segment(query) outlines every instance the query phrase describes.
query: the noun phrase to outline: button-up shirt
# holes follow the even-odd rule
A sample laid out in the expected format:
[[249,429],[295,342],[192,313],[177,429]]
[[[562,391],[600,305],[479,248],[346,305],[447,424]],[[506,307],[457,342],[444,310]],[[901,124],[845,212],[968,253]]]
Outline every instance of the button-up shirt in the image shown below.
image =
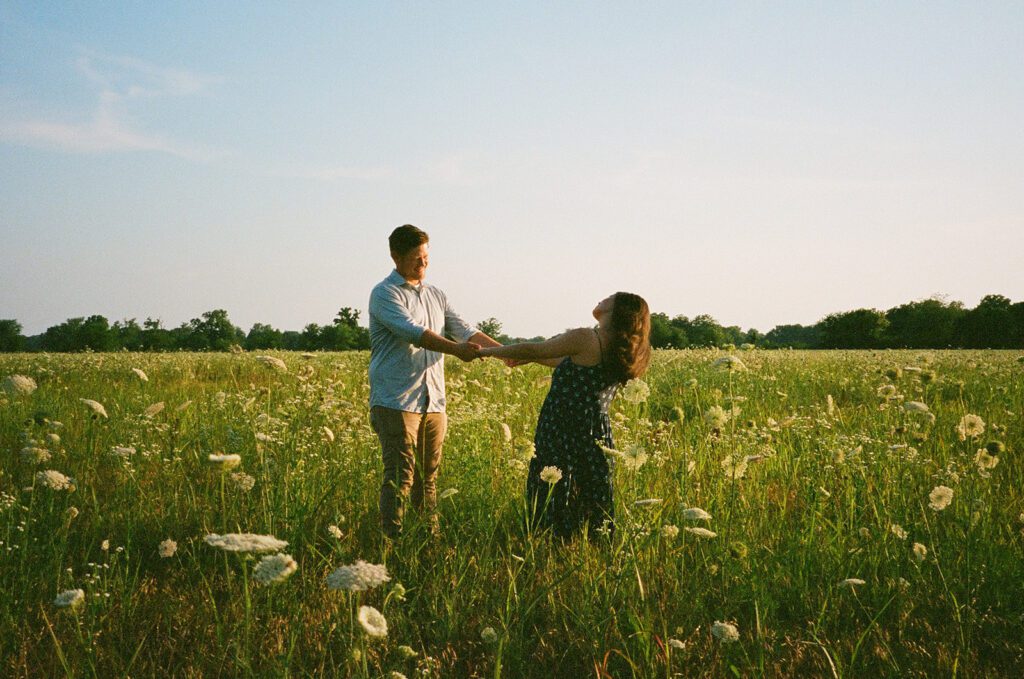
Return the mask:
[[369,300],[369,325],[371,352],[369,369],[370,405],[412,412],[445,412],[444,354],[417,346],[424,331],[428,329],[440,335],[447,335],[463,343],[479,331],[461,318],[452,307],[443,291],[429,284],[411,285],[396,270],[374,287]]

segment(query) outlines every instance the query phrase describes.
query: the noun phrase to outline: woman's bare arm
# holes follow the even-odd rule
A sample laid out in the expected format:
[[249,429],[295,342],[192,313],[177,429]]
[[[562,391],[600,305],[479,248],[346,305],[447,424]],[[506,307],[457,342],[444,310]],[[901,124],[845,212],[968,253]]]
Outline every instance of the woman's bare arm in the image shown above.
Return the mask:
[[595,337],[592,329],[580,328],[569,331],[543,342],[522,343],[496,347],[487,347],[480,350],[480,356],[490,356],[542,363],[550,366],[554,366],[567,356],[576,356],[590,349]]

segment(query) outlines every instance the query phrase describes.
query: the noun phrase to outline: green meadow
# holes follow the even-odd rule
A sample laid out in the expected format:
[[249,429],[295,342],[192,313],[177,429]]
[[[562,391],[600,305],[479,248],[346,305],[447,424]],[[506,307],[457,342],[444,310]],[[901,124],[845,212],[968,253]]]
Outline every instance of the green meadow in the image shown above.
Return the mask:
[[[1024,356],[1001,351],[657,351],[643,383],[630,385],[612,405],[616,504],[615,529],[562,543],[525,526],[523,493],[534,425],[551,377],[547,367],[506,368],[500,361],[447,362],[449,428],[439,482],[440,535],[412,511],[399,541],[383,542],[378,529],[379,449],[368,419],[367,353],[273,353],[276,362],[240,354],[12,354],[0,356],[0,672],[4,677],[793,677],[1016,677],[1024,662]],[[387,579],[359,592],[329,587],[327,576],[360,560],[387,568]],[[205,538],[233,533],[268,535],[288,544],[264,553],[226,551]],[[287,554],[295,571],[269,582],[261,558]],[[373,607],[386,622],[386,636],[360,622],[360,607]]]

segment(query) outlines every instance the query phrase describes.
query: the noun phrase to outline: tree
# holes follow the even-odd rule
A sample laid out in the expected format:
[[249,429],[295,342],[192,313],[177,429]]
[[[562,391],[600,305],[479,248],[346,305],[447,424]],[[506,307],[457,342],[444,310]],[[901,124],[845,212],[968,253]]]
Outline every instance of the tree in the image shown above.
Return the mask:
[[281,349],[284,345],[284,338],[282,333],[268,324],[258,323],[254,323],[245,339],[244,346],[247,350],[262,349]]
[[962,346],[969,348],[1009,348],[1013,346],[1013,316],[1011,300],[1001,295],[986,295],[975,308],[965,313],[961,329]]
[[112,331],[116,339],[117,346],[131,351],[141,351],[143,348],[143,331],[137,322],[135,318],[115,322],[112,327]]
[[187,348],[198,350],[227,351],[232,344],[244,342],[245,334],[230,322],[227,312],[222,309],[216,309],[202,314],[201,318],[190,320],[189,327],[190,333],[186,342]]
[[779,325],[767,333],[763,340],[763,345],[770,348],[777,348],[790,347],[796,349],[813,349],[821,346],[820,330],[815,326],[805,326],[798,324]]
[[502,335],[502,323],[493,317],[487,319],[478,323],[476,327],[481,332],[496,340]]
[[333,324],[335,329],[333,334],[334,344],[338,350],[355,350],[368,349],[370,346],[368,329],[360,326],[359,321],[360,311],[348,307],[342,307],[336,316]]
[[946,304],[941,298],[930,298],[923,300],[912,302],[890,309],[886,312],[888,327],[886,331],[887,345],[900,348],[943,348],[955,346],[958,342],[957,331],[961,324],[965,313],[963,306],[959,301]]
[[22,330],[21,324],[13,319],[2,319],[0,322],[0,352],[10,352],[23,351],[25,344],[25,337],[21,334]]
[[168,351],[176,347],[171,332],[162,327],[162,323],[159,319],[147,318],[143,323],[141,334],[141,341],[143,350],[148,351]]
[[852,311],[831,314],[818,323],[823,348],[847,348],[856,349],[881,348],[884,344],[884,333],[888,324],[885,315],[876,309],[860,309]]

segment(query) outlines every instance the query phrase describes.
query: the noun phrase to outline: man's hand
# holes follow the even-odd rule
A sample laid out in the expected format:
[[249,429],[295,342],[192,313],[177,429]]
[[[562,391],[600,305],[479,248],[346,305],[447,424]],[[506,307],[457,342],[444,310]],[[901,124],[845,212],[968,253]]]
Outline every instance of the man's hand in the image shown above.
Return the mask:
[[480,358],[480,345],[472,342],[465,342],[457,345],[457,347],[454,353],[456,356],[465,362],[470,362],[475,359]]

